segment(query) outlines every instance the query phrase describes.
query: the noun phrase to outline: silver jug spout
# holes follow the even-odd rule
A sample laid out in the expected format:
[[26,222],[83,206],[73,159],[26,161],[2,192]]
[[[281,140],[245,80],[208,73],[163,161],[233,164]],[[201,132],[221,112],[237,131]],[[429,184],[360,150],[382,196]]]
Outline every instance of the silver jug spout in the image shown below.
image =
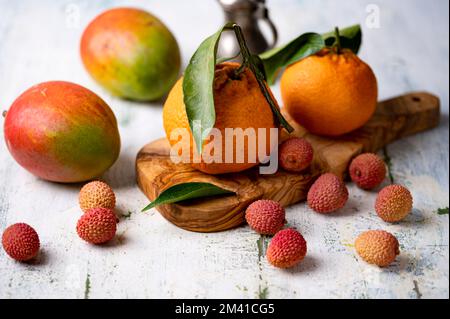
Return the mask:
[[[223,10],[225,18],[225,22],[235,22],[241,27],[248,46],[251,53],[258,54],[267,51],[275,46],[278,37],[276,27],[270,18],[268,9],[265,0],[217,0],[221,6]],[[218,54],[222,57],[235,57],[239,52],[239,47],[234,34],[230,32],[226,32],[222,36],[219,47]],[[270,43],[260,29],[259,22],[264,22],[268,24],[272,33],[272,40]]]

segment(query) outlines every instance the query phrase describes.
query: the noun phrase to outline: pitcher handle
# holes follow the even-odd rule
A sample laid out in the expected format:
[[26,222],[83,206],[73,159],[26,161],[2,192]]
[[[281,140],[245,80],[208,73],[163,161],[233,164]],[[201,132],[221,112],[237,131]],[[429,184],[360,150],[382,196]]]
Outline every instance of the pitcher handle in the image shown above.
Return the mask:
[[259,11],[258,18],[266,22],[268,25],[272,33],[272,37],[273,39],[272,43],[269,47],[269,49],[273,48],[276,44],[278,41],[278,32],[273,22],[270,18],[268,9],[265,5],[265,1],[258,2],[259,6],[258,11]]

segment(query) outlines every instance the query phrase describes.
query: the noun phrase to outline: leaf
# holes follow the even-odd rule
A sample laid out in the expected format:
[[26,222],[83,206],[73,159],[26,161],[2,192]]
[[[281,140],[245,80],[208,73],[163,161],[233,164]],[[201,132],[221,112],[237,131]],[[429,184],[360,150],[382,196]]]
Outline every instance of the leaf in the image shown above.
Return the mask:
[[217,186],[207,183],[193,182],[191,183],[185,183],[176,185],[169,188],[165,190],[151,203],[142,210],[143,212],[160,205],[174,203],[186,200],[191,199],[228,194],[233,194],[234,192],[220,188]]
[[260,57],[256,55],[251,54],[248,48],[241,28],[237,25],[233,23],[233,29],[236,35],[237,40],[239,44],[240,48],[241,55],[243,59],[242,67],[248,67],[252,72],[255,76],[259,87],[270,107],[276,119],[280,125],[286,129],[289,133],[293,132],[293,128],[282,115],[278,106],[269,92],[266,82],[266,73],[264,65]]
[[[335,30],[321,35],[314,33],[306,33],[301,35],[282,47],[272,49],[259,55],[264,65],[268,83],[272,85],[275,81],[280,70],[300,60],[316,53],[325,47],[334,45],[336,41]],[[354,25],[340,30],[341,47],[344,48],[350,49],[356,54],[358,53],[362,40],[362,33],[360,25]]]
[[[359,24],[355,25],[341,29],[339,31],[341,42],[341,47],[352,50],[356,54],[358,54],[362,41],[362,32]],[[322,35],[326,46],[331,46],[335,43],[336,39],[334,30],[329,32]]]
[[[214,91],[213,87],[215,75],[215,66],[217,62],[217,48],[222,33],[227,30],[236,32],[235,33],[241,48],[240,53],[243,58],[243,67],[249,67],[256,76],[261,89],[269,104],[274,114],[281,125],[291,132],[293,129],[280,113],[276,104],[268,93],[265,84],[261,86],[260,82],[265,80],[265,74],[263,64],[257,56],[252,56],[247,47],[240,27],[233,23],[228,23],[212,35],[203,41],[192,57],[185,71],[183,82],[183,86],[184,102],[189,123],[198,153],[201,154],[204,140],[208,135],[214,126],[216,118],[214,103]],[[257,76],[256,72],[263,76]]]
[[437,214],[442,215],[448,215],[449,213],[449,207],[444,207],[446,208],[440,208],[437,210]]
[[218,44],[222,33],[225,29],[230,28],[232,24],[226,24],[222,28],[202,42],[192,57],[185,71],[183,82],[183,86],[184,102],[186,107],[186,111],[190,126],[198,152],[201,153],[204,137],[206,137],[214,126],[215,122],[215,111],[214,104],[213,87]]
[[281,69],[306,57],[316,53],[322,49],[325,45],[324,39],[318,33],[305,33],[282,47],[273,49],[261,54],[259,56],[263,62],[269,85],[274,83],[278,73]]
[[240,51],[239,53],[232,57],[225,57],[217,58],[216,60],[216,64],[220,64],[226,62],[231,61],[239,57],[240,55]]

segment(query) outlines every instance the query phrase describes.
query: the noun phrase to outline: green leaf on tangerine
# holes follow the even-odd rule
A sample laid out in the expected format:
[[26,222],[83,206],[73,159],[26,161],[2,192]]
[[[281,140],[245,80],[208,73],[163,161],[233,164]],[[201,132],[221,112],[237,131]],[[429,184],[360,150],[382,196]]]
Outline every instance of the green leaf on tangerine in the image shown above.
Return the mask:
[[282,47],[276,48],[273,49],[261,54],[260,57],[263,62],[267,79],[269,84],[273,84],[279,71],[283,68],[304,58],[316,53],[325,47],[325,42],[321,35],[314,33],[305,33]]
[[[264,65],[265,70],[268,83],[272,85],[275,81],[279,72],[284,68],[290,65],[318,52],[326,46],[330,47],[334,45],[336,41],[335,30],[321,35],[314,33],[307,33],[303,34],[281,47],[272,49],[261,54],[260,57]],[[360,25],[353,25],[339,30],[341,43],[341,47],[352,50],[356,55],[360,48],[362,40],[362,33]]]
[[[340,38],[341,42],[341,47],[352,50],[356,54],[358,54],[360,47],[362,43],[362,30],[359,24],[355,25],[341,29],[339,29]],[[331,46],[335,43],[336,39],[335,31],[331,31],[322,35],[326,46]]]
[[183,82],[183,86],[184,102],[189,123],[194,139],[198,153],[201,154],[204,139],[209,133],[214,126],[216,117],[214,105],[213,85],[214,81],[218,45],[222,32],[227,28],[231,27],[231,23],[226,25],[202,42],[192,57],[185,71]]
[[[183,88],[184,102],[189,123],[198,153],[201,154],[204,140],[208,135],[214,126],[216,118],[214,103],[214,91],[213,87],[215,75],[215,66],[217,62],[217,50],[221,35],[225,31],[234,31],[241,49],[240,52],[244,60],[244,67],[249,67],[255,74],[262,91],[271,107],[274,114],[282,126],[284,126],[290,133],[293,129],[282,116],[271,97],[269,97],[264,84],[262,87],[260,82],[265,80],[264,66],[257,56],[251,56],[242,34],[240,27],[233,23],[228,23],[221,28],[215,33],[202,42],[192,57],[185,71],[183,82]],[[262,76],[257,76],[256,73]]]

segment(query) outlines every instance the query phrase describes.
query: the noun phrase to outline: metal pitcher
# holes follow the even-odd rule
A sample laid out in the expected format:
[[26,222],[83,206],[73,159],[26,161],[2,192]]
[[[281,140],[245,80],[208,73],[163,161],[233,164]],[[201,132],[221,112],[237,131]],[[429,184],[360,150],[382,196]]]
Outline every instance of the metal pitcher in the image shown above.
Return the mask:
[[[269,16],[269,13],[264,0],[217,0],[223,9],[226,22],[234,22],[241,26],[248,46],[251,53],[258,54],[274,47],[277,41],[278,36],[276,28]],[[227,32],[222,35],[219,47],[219,56],[226,57],[235,57],[239,52],[239,46],[233,33]],[[272,40],[270,44],[261,31],[259,23],[261,21],[267,23],[272,33]]]

